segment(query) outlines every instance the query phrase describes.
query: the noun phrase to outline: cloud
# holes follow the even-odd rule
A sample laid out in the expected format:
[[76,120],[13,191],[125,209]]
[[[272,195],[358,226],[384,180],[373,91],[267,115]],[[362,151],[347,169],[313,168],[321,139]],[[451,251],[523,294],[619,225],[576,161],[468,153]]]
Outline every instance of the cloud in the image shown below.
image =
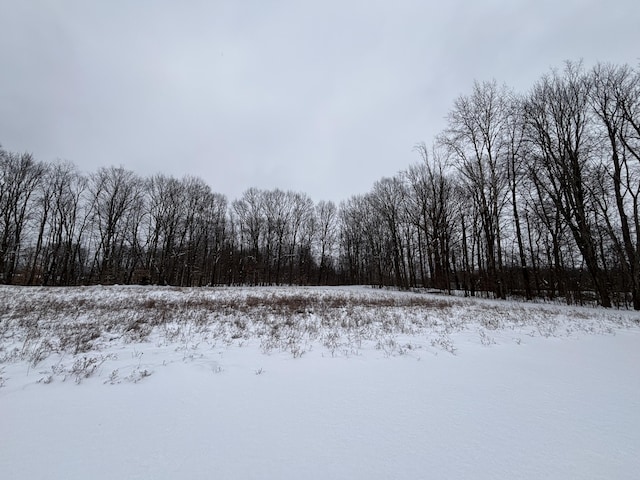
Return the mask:
[[444,117],[456,97],[469,92],[474,79],[496,79],[522,91],[528,89],[539,76],[568,58],[638,64],[636,22],[640,9],[636,2],[533,2],[413,1],[241,2],[171,1],[55,2],[36,0],[28,2],[10,2],[2,8],[5,27],[0,32],[0,61],[5,74],[0,77],[0,141],[6,149],[33,151],[40,160],[69,159],[88,172],[107,165],[122,165],[144,175],[161,172],[177,176],[188,174],[202,177],[213,189],[234,198],[250,187],[291,189],[308,193],[315,199],[339,200],[367,191],[376,179],[393,174],[418,159],[411,147],[420,140],[429,143],[444,126]]

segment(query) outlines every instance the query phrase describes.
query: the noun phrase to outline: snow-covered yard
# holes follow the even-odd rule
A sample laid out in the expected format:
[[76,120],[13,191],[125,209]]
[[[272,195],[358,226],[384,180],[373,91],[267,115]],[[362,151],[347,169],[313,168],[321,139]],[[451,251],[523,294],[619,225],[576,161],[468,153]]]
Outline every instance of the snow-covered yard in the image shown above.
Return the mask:
[[422,478],[572,478],[633,479],[640,470],[640,315],[634,312],[456,298],[360,288],[253,288],[184,289],[149,287],[94,287],[63,289],[0,287],[0,398],[0,478],[14,479],[335,478],[353,479]]

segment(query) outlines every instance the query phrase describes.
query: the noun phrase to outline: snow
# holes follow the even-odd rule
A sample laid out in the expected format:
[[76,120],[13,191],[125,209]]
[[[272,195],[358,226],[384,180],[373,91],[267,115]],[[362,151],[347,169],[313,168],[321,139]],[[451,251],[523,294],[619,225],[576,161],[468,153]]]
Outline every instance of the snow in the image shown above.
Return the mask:
[[[633,479],[640,470],[640,373],[640,328],[636,312],[446,298],[451,306],[429,312],[427,323],[417,323],[427,307],[405,306],[345,310],[355,317],[392,319],[379,328],[374,322],[356,337],[332,324],[315,323],[320,313],[305,314],[308,330],[296,337],[297,351],[284,341],[267,348],[252,313],[242,312],[246,334],[214,328],[197,329],[198,321],[158,326],[148,338],[136,342],[113,333],[94,340],[92,349],[75,355],[54,349],[36,363],[14,352],[43,345],[25,338],[13,319],[2,336],[0,371],[4,384],[0,391],[0,478],[15,479],[232,479],[352,479],[425,478],[514,479]],[[357,289],[225,289],[217,291],[108,287],[72,290],[0,289],[11,306],[31,298],[34,305],[53,295],[68,304],[85,295],[105,304],[135,303],[134,295],[178,301],[186,296],[211,295],[232,297],[292,295],[345,296],[360,301],[364,298],[407,298],[414,294]],[[73,364],[93,357],[99,365],[85,377]],[[93,316],[104,322],[99,309],[77,317],[84,322]]]

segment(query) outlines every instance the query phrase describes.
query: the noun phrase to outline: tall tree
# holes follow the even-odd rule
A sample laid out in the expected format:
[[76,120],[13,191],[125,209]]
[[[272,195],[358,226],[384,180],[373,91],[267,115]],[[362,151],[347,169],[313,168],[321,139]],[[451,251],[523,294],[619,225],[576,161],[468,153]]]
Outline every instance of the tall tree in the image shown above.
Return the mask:
[[318,284],[322,284],[325,277],[327,267],[330,263],[332,257],[331,253],[333,249],[336,234],[337,218],[337,209],[334,203],[330,201],[320,201],[316,206],[316,213],[318,228],[319,258]]
[[41,164],[35,161],[32,155],[28,153],[18,154],[0,149],[0,274],[4,283],[11,284],[20,259],[24,229],[31,213],[32,204],[31,199],[44,177],[45,167]]
[[513,221],[517,244],[520,268],[526,300],[531,300],[533,296],[529,268],[527,264],[526,250],[523,237],[519,206],[521,197],[520,190],[523,183],[526,179],[526,164],[527,156],[525,132],[525,122],[522,113],[522,98],[513,96],[509,100],[505,125],[506,133],[506,142],[505,151],[507,175]]
[[405,260],[406,246],[401,235],[402,213],[404,210],[404,203],[406,200],[406,190],[405,186],[399,177],[384,178],[376,182],[371,193],[368,197],[371,205],[383,223],[386,231],[386,236],[393,264],[393,273],[396,287],[408,288],[407,267]]
[[264,232],[264,219],[262,213],[262,194],[257,188],[251,188],[243,193],[242,197],[232,203],[232,207],[239,225],[240,245],[241,253],[239,261],[241,262],[239,275],[239,279],[241,283],[247,282],[251,284],[256,284],[263,281],[260,273],[262,262],[262,258],[260,252],[260,246]]
[[[597,200],[603,212],[602,222],[614,244],[624,267],[629,277],[634,309],[640,310],[640,183],[640,74],[626,65],[616,66],[609,64],[599,64],[590,72],[593,83],[590,98],[605,143],[607,147],[603,153],[603,174],[601,188]],[[608,212],[604,202],[609,191],[614,193],[615,204],[614,213]],[[610,213],[617,216],[619,227],[611,221]]]
[[311,224],[313,221],[313,202],[305,193],[290,193],[292,206],[290,235],[288,257],[289,262],[288,283],[293,285],[294,281],[294,268],[298,270],[297,275],[299,283],[301,280],[301,274],[304,257],[300,244],[305,230],[312,230],[315,228]]
[[406,172],[410,193],[408,197],[409,217],[418,230],[418,255],[420,259],[422,284],[425,280],[424,263],[428,266],[429,275],[435,288],[451,290],[451,248],[455,201],[453,197],[454,191],[453,179],[447,171],[445,161],[440,153],[434,151],[434,155],[430,156],[425,143],[417,145],[416,149],[422,160],[419,164],[412,165]]
[[78,172],[76,166],[69,162],[58,162],[48,166],[45,179],[40,186],[37,207],[40,219],[29,283],[40,283],[44,285],[68,285],[80,282],[86,260],[83,256],[83,235],[87,227],[88,207],[84,197],[88,180]]
[[501,232],[501,217],[506,198],[507,177],[504,166],[505,138],[508,116],[508,99],[511,93],[504,87],[499,87],[496,82],[475,82],[472,95],[459,97],[454,103],[454,107],[448,116],[448,125],[443,135],[439,137],[440,143],[448,148],[454,155],[455,163],[470,196],[474,200],[479,216],[484,239],[488,280],[496,296],[504,299],[505,293],[502,276],[503,258]]
[[586,183],[593,169],[593,141],[589,129],[589,98],[591,91],[591,84],[581,65],[568,62],[562,74],[554,71],[537,82],[525,102],[525,111],[530,141],[535,148],[537,162],[535,168],[531,170],[536,183],[551,200],[570,229],[584,261],[602,305],[606,307],[611,307],[610,294],[598,255],[593,222],[593,201]]
[[97,244],[94,255],[94,265],[92,269],[100,282],[125,281],[123,258],[125,242],[130,242],[134,241],[129,235],[133,234],[132,226],[129,222],[134,219],[139,209],[143,191],[141,180],[132,172],[121,167],[117,168],[102,168],[95,174],[91,178],[90,192],[94,215],[94,224],[97,231]]

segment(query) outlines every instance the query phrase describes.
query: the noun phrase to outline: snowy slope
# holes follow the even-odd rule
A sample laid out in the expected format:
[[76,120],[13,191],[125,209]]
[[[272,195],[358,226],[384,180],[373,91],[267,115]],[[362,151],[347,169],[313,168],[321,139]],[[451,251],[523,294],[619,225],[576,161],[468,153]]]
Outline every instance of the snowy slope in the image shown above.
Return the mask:
[[[640,373],[640,330],[635,313],[447,298],[447,305],[405,300],[416,295],[358,289],[230,289],[205,292],[212,297],[243,298],[244,304],[257,302],[255,311],[240,307],[215,321],[225,322],[233,317],[241,327],[219,327],[196,318],[187,321],[171,318],[138,341],[114,328],[89,341],[91,348],[74,355],[45,323],[40,324],[54,347],[43,353],[43,339],[24,326],[27,317],[43,322],[46,309],[60,322],[109,325],[108,316],[87,299],[112,306],[115,313],[141,296],[182,301],[187,296],[200,296],[201,290],[114,288],[67,290],[0,289],[9,310],[3,315],[0,407],[0,477],[15,479],[83,479],[266,478],[289,479],[485,478],[632,479],[640,472]],[[351,303],[332,303],[340,313],[320,309],[317,303],[300,305],[300,295],[349,298]],[[299,296],[291,315],[267,306],[286,294]],[[69,308],[82,296],[85,309],[69,316]],[[26,301],[34,312],[14,315]],[[348,326],[347,318],[359,318],[360,326]],[[256,317],[256,311],[270,310],[268,318]],[[54,308],[50,295],[67,306]],[[369,301],[381,297],[395,300],[384,302]]]

